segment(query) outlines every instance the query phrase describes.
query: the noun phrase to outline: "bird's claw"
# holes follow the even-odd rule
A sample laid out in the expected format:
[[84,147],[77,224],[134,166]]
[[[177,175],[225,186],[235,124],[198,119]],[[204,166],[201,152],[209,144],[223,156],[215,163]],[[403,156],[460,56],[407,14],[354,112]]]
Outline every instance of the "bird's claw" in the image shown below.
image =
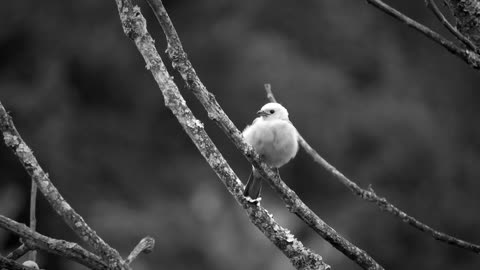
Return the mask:
[[260,201],[263,199],[260,197],[255,198],[257,199],[253,199],[249,196],[246,196],[247,203],[248,202],[254,204],[258,205],[256,206],[260,205]]

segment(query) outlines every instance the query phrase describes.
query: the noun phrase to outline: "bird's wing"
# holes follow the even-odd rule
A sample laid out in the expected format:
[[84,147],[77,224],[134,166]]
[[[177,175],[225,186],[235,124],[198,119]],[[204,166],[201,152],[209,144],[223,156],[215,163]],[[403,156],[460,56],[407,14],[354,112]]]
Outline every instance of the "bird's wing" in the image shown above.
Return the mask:
[[255,124],[256,123],[261,120],[261,117],[258,117],[254,119],[252,123],[252,124],[246,126],[242,132],[245,136],[245,134],[247,131],[248,130],[252,128]]
[[257,117],[257,119],[256,117],[252,123],[252,125],[261,120],[262,118],[261,117]]
[[297,141],[299,139],[299,135],[298,131],[291,121],[289,120],[284,120],[286,121],[294,127],[296,133]]

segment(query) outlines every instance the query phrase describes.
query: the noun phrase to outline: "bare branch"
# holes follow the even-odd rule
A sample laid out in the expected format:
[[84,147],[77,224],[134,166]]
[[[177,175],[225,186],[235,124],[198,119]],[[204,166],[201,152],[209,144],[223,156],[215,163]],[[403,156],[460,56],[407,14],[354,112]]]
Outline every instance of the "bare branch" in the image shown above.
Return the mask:
[[447,4],[450,10],[456,19],[456,27],[461,33],[467,37],[478,47],[480,46],[480,7],[479,0],[444,0]]
[[[429,233],[434,239],[480,254],[480,246],[463,240],[461,240],[449,235],[435,230],[427,225],[422,223],[399,209],[382,197],[380,197],[370,188],[367,190],[361,188],[354,182],[349,179],[340,172],[319,155],[317,151],[310,146],[303,137],[299,133],[299,142],[308,154],[312,156],[313,160],[323,167],[340,182],[350,189],[351,192],[364,200],[375,203],[380,209],[400,218],[404,222],[421,231]],[[267,93],[267,98],[272,102],[277,102],[272,92],[271,87],[264,86]]]
[[207,91],[205,87],[198,77],[184,51],[177,33],[161,1],[157,0],[147,0],[162,27],[168,42],[167,52],[172,62],[172,66],[180,73],[185,82],[205,108],[210,118],[224,131],[227,136],[252,164],[269,183],[280,196],[287,206],[290,211],[294,213],[310,226],[317,233],[339,250],[359,265],[365,269],[383,269],[375,260],[364,251],[354,245],[340,235],[332,228],[322,220],[302,202],[300,198],[282,181],[278,175],[274,172],[264,163],[260,159],[258,155],[252,147],[245,142],[242,135],[225,113],[216,100],[213,94]]
[[427,27],[419,23],[386,4],[380,0],[367,0],[368,3],[376,7],[387,14],[404,23],[408,26],[411,27],[439,44],[458,57],[466,62],[472,67],[476,69],[480,69],[480,56],[474,52],[467,50],[465,50],[456,45],[439,34],[433,31]]
[[125,34],[133,41],[146,62],[146,67],[150,70],[164,97],[165,105],[172,111],[187,134],[222,182],[240,205],[246,210],[251,221],[271,242],[277,246],[297,269],[311,270],[316,269],[330,269],[328,265],[324,263],[321,257],[305,247],[286,229],[277,224],[271,215],[262,206],[249,203],[243,195],[243,185],[203,128],[203,124],[191,112],[169,73],[155,47],[154,42],[146,28],[146,22],[138,7],[134,7],[131,0],[116,0],[120,17]]
[[459,32],[456,28],[452,26],[448,20],[445,17],[438,7],[435,2],[435,0],[426,0],[426,4],[427,6],[434,14],[447,29],[459,40],[463,43],[470,49],[478,54],[479,52],[478,48],[473,44],[473,42]]
[[143,238],[135,247],[129,255],[125,261],[125,263],[129,265],[130,264],[135,260],[140,253],[144,253],[147,254],[154,250],[153,249],[155,244],[155,240],[151,237],[147,236],[148,237]]
[[38,187],[57,214],[61,216],[67,224],[80,238],[86,242],[105,260],[115,269],[123,269],[122,260],[118,252],[112,248],[97,235],[96,232],[89,227],[84,220],[67,202],[62,196],[50,180],[48,175],[40,166],[32,151],[25,143],[16,129],[12,120],[0,101],[0,130],[2,131],[5,144],[13,151],[31,177],[36,183]]
[[267,95],[267,98],[272,102],[277,103],[276,99],[275,98],[271,89],[271,84],[267,84],[269,83],[265,84],[264,85]]
[[[36,231],[36,226],[37,222],[36,217],[36,207],[37,189],[37,185],[36,183],[32,178],[31,183],[31,187],[30,206],[30,227],[32,231]],[[36,252],[35,250],[31,250],[29,256],[29,260],[36,262]]]
[[28,267],[16,262],[16,261],[9,259],[6,258],[2,256],[0,256],[0,269],[16,270],[31,270],[35,268],[32,268]]
[[16,260],[18,259],[30,251],[31,249],[24,244],[21,244],[20,246],[11,252],[6,256],[7,259]]
[[96,255],[84,249],[78,244],[48,237],[33,231],[25,225],[10,219],[4,216],[0,215],[0,227],[1,227],[19,236],[24,244],[25,248],[40,250],[67,258],[86,266],[89,268],[99,270],[107,270],[108,268],[106,264]]

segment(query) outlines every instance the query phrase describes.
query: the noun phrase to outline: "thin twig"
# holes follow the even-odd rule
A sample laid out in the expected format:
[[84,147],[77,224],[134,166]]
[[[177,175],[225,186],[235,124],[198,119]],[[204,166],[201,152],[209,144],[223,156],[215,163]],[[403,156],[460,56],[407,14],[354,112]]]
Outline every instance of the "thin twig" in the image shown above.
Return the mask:
[[277,103],[276,99],[271,89],[271,84],[267,83],[263,85],[265,86],[264,87],[266,91],[268,100],[272,102]]
[[61,216],[66,223],[80,238],[86,242],[114,269],[124,269],[123,261],[118,252],[107,244],[104,240],[99,237],[93,229],[91,229],[81,216],[69,205],[50,180],[48,175],[40,166],[32,151],[23,140],[15,127],[11,117],[8,114],[0,101],[0,130],[2,131],[5,144],[13,151],[31,177],[37,184],[39,189],[45,197],[57,214]]
[[6,256],[7,259],[16,260],[18,259],[27,253],[31,250],[29,247],[24,244],[21,244],[20,246],[11,252]]
[[277,103],[277,102],[273,94],[271,89],[271,85],[267,83],[268,84],[264,84],[265,89],[267,93],[267,98],[272,102]]
[[[32,178],[31,182],[31,186],[30,207],[30,227],[32,231],[36,231],[36,226],[37,222],[36,217],[36,210],[37,186],[36,182]],[[29,256],[29,260],[36,262],[36,252],[35,250],[31,250]]]
[[46,236],[31,230],[30,228],[23,224],[19,223],[4,216],[0,215],[0,227],[14,234],[19,236],[22,240],[24,247],[30,249],[36,249],[67,258],[77,262],[91,269],[100,270],[107,270],[108,268],[106,264],[96,255],[84,249],[78,244],[52,238]]
[[279,176],[266,165],[259,157],[255,150],[248,144],[244,140],[240,132],[225,113],[216,100],[213,94],[208,91],[198,77],[183,48],[178,35],[161,1],[159,0],[147,0],[162,28],[166,36],[168,44],[167,53],[172,62],[172,66],[178,71],[188,86],[202,104],[207,112],[210,119],[214,120],[217,124],[247,159],[260,173],[269,183],[280,196],[290,211],[294,213],[322,237],[339,250],[359,265],[365,269],[384,269],[373,258],[364,251],[354,245],[340,235],[332,228],[317,216],[312,210],[307,207],[295,193],[281,180]]
[[434,31],[410,18],[402,13],[379,0],[365,0],[370,4],[376,7],[389,15],[411,27],[439,44],[458,57],[466,62],[471,66],[476,69],[480,69],[480,56],[476,53],[471,51],[465,50],[461,48]]
[[266,210],[259,205],[249,203],[243,195],[243,185],[208,135],[200,121],[195,118],[166,68],[154,45],[154,41],[148,32],[146,26],[146,22],[138,7],[134,7],[131,0],[116,0],[121,21],[125,33],[134,43],[146,62],[146,66],[151,72],[163,95],[166,106],[170,109],[199,151],[235,199],[246,211],[251,221],[272,243],[276,245],[297,269],[309,270],[320,269],[330,269],[328,265],[324,263],[322,257],[307,248],[286,229],[280,226]]
[[434,14],[440,21],[453,35],[470,49],[472,50],[478,54],[479,52],[478,48],[474,45],[474,43],[467,38],[467,37],[462,34],[453,26],[450,23],[445,17],[441,11],[438,7],[435,2],[435,0],[426,0],[426,4],[427,6]]
[[[476,253],[480,253],[480,246],[454,237],[444,233],[437,231],[405,213],[389,202],[384,198],[378,196],[370,187],[369,190],[363,189],[340,172],[319,155],[317,151],[310,146],[303,137],[299,133],[299,143],[312,158],[323,167],[340,182],[350,189],[352,193],[365,200],[376,204],[380,209],[400,218],[404,222],[421,231],[429,233],[435,239]],[[265,88],[267,94],[267,98],[272,102],[277,102],[272,92],[271,87],[267,87],[266,83]]]
[[148,237],[143,238],[135,247],[129,255],[125,261],[126,264],[131,264],[137,257],[140,253],[144,253],[147,254],[154,250],[153,249],[155,244],[155,240],[151,237],[146,236]]

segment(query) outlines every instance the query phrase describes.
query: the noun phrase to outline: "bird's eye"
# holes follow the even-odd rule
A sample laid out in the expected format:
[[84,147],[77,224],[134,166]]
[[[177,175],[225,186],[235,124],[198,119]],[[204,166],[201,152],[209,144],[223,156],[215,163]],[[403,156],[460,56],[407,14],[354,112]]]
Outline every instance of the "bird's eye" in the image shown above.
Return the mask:
[[269,114],[272,114],[276,111],[273,110],[268,111],[271,113]]

